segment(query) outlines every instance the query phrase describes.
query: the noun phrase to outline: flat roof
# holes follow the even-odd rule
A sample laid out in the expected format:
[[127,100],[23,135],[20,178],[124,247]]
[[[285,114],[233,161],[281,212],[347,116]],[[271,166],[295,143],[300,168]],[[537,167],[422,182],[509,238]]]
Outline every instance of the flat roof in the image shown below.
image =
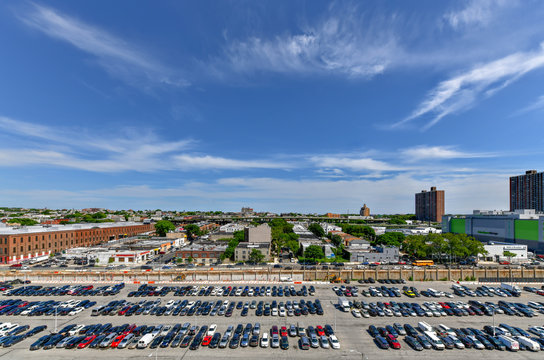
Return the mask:
[[108,222],[106,223],[84,223],[64,225],[49,225],[45,226],[41,225],[17,227],[16,228],[10,227],[0,227],[0,235],[16,235],[32,233],[42,233],[53,232],[68,231],[83,230],[97,228],[103,229],[104,228],[113,228],[131,226],[144,225],[143,223],[137,222]]

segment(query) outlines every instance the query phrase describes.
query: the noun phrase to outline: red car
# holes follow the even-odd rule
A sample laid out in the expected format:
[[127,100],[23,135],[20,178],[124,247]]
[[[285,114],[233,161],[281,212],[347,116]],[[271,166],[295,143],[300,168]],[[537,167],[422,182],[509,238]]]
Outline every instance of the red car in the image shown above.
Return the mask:
[[205,336],[202,341],[201,345],[204,346],[208,346],[210,343],[212,339],[212,336]]
[[127,334],[122,334],[118,336],[114,339],[114,340],[111,345],[111,348],[116,348],[126,335]]
[[443,302],[439,302],[439,305],[441,305],[441,307],[445,309],[449,309],[450,307],[449,305]]
[[284,326],[282,326],[280,330],[281,337],[286,336],[288,336],[288,332],[286,327]]
[[388,334],[386,337],[386,339],[388,342],[391,348],[396,349],[400,349],[401,347],[400,343],[399,342],[392,334]]
[[322,336],[326,334],[325,333],[323,327],[320,325],[319,324],[316,328],[316,333],[317,331],[318,336]]
[[272,335],[277,335],[279,334],[278,329],[278,328],[275,324],[273,327],[272,325],[271,334]]
[[82,349],[86,347],[96,339],[97,335],[93,335],[85,338],[82,342],[78,344],[78,349]]

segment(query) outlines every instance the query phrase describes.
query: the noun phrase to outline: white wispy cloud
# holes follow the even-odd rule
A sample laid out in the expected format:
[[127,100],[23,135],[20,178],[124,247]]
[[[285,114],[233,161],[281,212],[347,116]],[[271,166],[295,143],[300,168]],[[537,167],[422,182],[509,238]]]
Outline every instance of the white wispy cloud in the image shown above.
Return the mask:
[[391,22],[391,18],[367,17],[355,8],[342,8],[341,11],[332,12],[326,19],[314,25],[306,25],[297,33],[286,33],[271,37],[253,36],[246,39],[230,41],[220,58],[214,65],[216,73],[232,72],[239,73],[269,72],[278,73],[317,74],[339,74],[354,78],[367,78],[384,72],[399,49],[396,38],[387,25]]
[[516,0],[471,0],[466,2],[466,6],[460,10],[448,12],[444,17],[448,24],[455,29],[459,29],[468,26],[486,26],[491,22],[499,9],[506,7],[514,6],[517,2]]
[[214,170],[259,168],[266,169],[286,169],[293,166],[287,163],[263,160],[232,159],[188,152],[197,143],[192,139],[185,139],[166,141],[158,137],[150,130],[140,129],[136,132],[118,129],[114,132],[120,135],[115,136],[91,133],[86,129],[61,129],[20,121],[5,117],[0,117],[0,129],[13,135],[25,145],[14,147],[4,146],[0,151],[0,167],[18,167],[31,165],[61,167],[96,172],[122,172],[126,171],[151,172],[166,170],[188,171],[210,169]]
[[518,116],[527,113],[544,109],[544,95],[541,95],[538,99],[531,104],[517,111],[512,115],[514,116]]
[[453,146],[417,146],[401,150],[401,153],[407,161],[411,162],[415,161],[433,159],[437,160],[442,159],[450,159],[477,158],[492,157],[497,155],[490,153],[473,153],[456,150]]
[[200,155],[193,155],[183,154],[174,156],[173,159],[176,165],[181,169],[244,169],[257,168],[268,169],[289,168],[293,167],[287,163],[274,162],[263,160],[242,160],[230,159],[222,157],[218,157],[207,155],[202,156]]
[[96,57],[100,65],[107,70],[110,75],[117,77],[132,85],[141,85],[142,81],[152,84],[165,84],[173,86],[186,86],[190,83],[181,76],[178,70],[174,70],[163,64],[151,55],[116,36],[98,27],[89,24],[51,8],[35,4],[31,4],[31,10],[18,16],[22,22],[32,28],[36,29],[53,38],[66,42],[79,49]]
[[406,168],[399,166],[392,165],[386,162],[366,157],[353,157],[331,156],[315,156],[310,158],[310,161],[316,166],[321,168],[336,169],[348,169],[358,171],[394,171],[405,170]]
[[536,51],[518,52],[490,62],[477,66],[470,70],[442,82],[428,94],[426,99],[421,103],[411,115],[393,125],[395,127],[424,116],[431,117],[430,121],[423,127],[424,130],[431,127],[448,115],[471,108],[479,99],[491,96],[496,92],[510,84],[529,72],[544,66],[544,42]]

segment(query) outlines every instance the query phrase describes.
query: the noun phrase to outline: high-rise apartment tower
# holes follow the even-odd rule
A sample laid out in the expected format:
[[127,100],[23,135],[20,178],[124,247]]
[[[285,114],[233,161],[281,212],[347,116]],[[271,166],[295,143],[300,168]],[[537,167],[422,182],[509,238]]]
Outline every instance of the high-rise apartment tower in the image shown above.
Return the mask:
[[510,211],[525,209],[534,209],[535,211],[542,212],[544,211],[544,172],[537,173],[537,170],[529,170],[523,175],[510,177]]
[[417,220],[424,221],[441,222],[444,214],[445,204],[445,195],[444,190],[436,190],[436,187],[431,187],[430,191],[423,190],[419,193],[415,193],[415,208],[416,216]]

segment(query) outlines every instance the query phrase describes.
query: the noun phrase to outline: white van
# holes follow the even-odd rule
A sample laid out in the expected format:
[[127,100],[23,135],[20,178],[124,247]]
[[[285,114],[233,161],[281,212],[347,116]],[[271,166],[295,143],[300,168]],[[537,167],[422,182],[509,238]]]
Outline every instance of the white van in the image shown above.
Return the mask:
[[505,335],[499,335],[498,338],[503,345],[505,345],[505,347],[512,351],[518,351],[519,349],[519,342],[510,337]]
[[434,332],[432,326],[425,322],[422,321],[418,323],[418,325],[419,329],[424,332]]
[[154,337],[155,336],[151,334],[147,334],[143,336],[138,342],[137,348],[139,349],[143,349],[148,347],[151,342],[153,341]]
[[445,345],[443,343],[436,335],[433,331],[424,331],[424,333],[427,337],[429,341],[435,350],[443,350],[445,349]]
[[522,336],[515,337],[518,342],[524,345],[531,351],[540,351],[541,348],[539,344],[535,341],[526,337]]

